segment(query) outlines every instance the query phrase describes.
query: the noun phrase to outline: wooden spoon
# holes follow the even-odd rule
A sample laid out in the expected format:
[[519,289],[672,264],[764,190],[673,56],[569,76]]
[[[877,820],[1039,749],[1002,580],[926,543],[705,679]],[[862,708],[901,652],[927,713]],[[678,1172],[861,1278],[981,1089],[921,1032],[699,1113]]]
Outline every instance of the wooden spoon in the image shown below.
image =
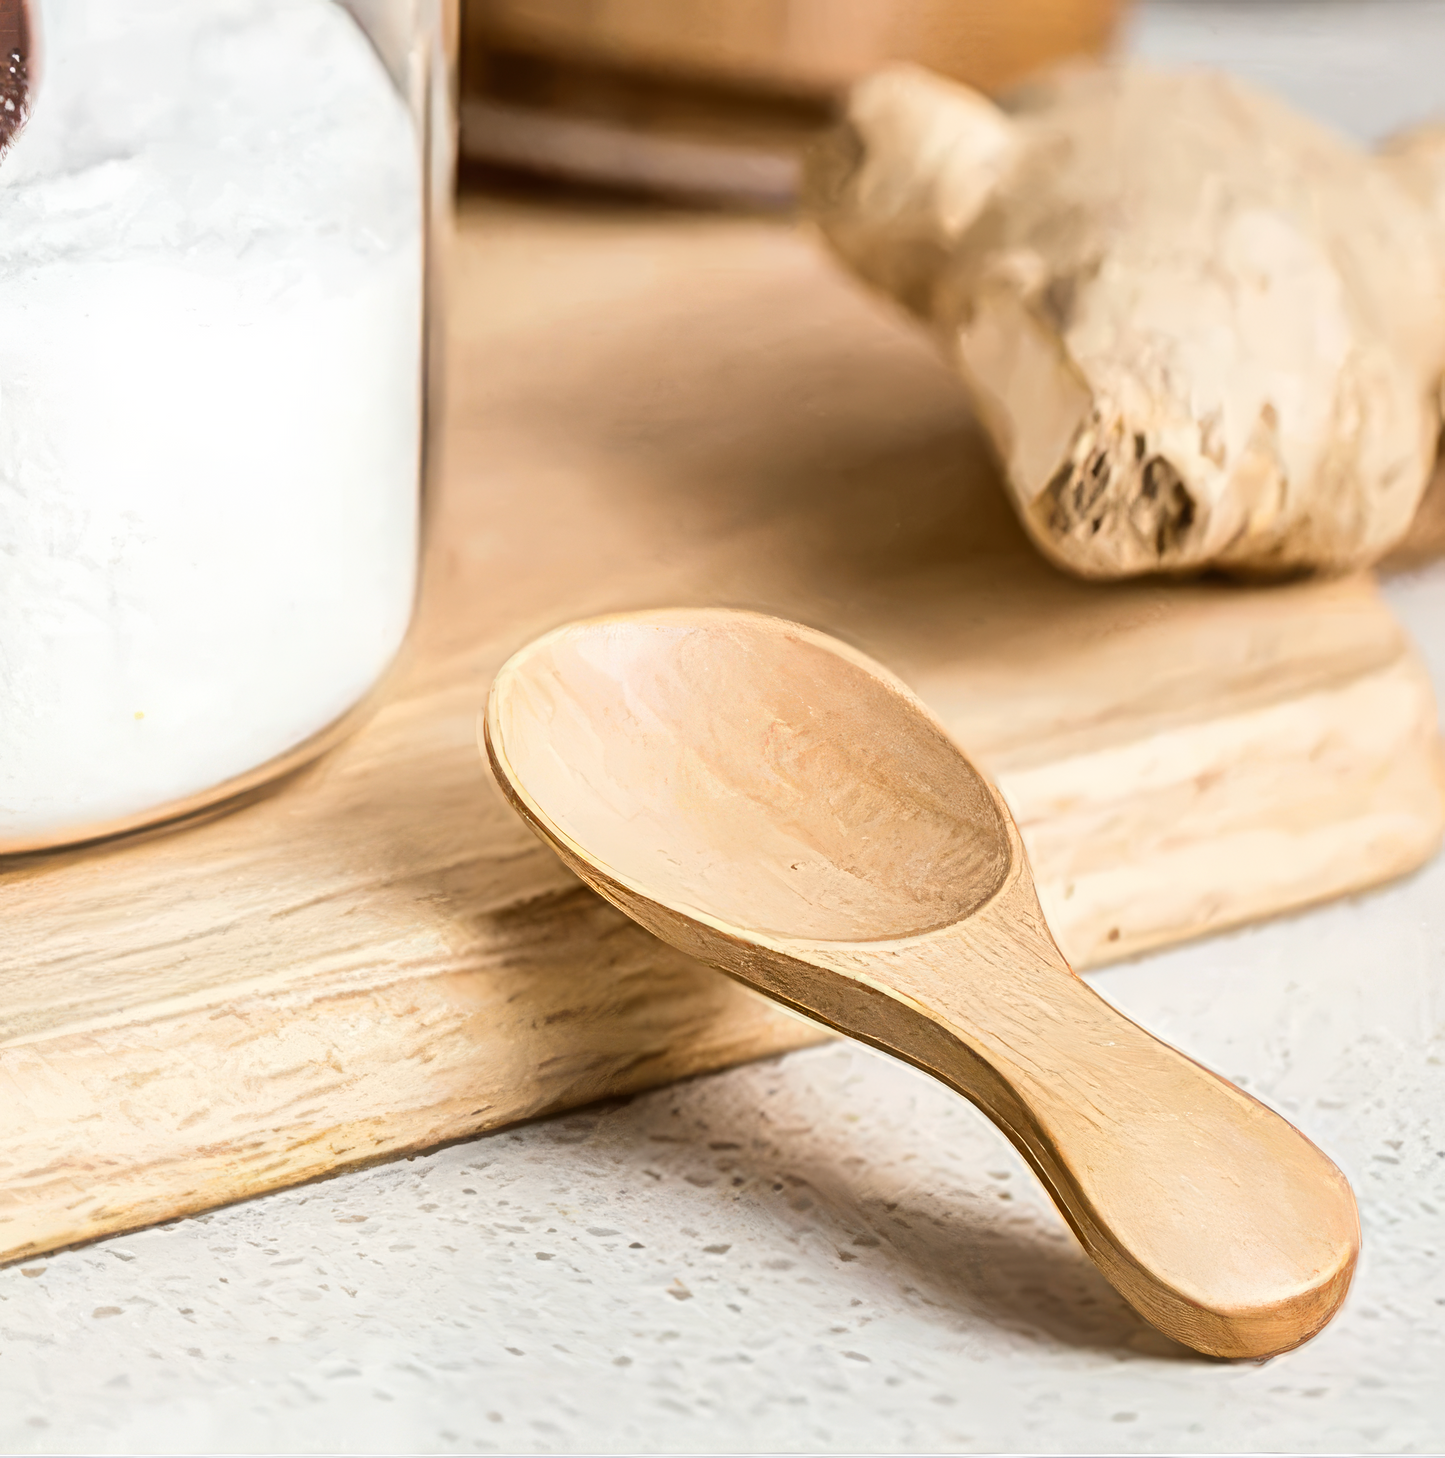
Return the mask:
[[979,1105],[1030,1162],[1094,1262],[1137,1312],[1174,1339],[1217,1357],[1260,1357],[1288,1349],[1319,1331],[1343,1301],[1357,1259],[1360,1226],[1346,1178],[1315,1146],[1277,1114],[1124,1018],[1071,971],[1045,924],[1017,829],[1000,797],[910,691],[879,665],[835,639],[780,619],[726,610],[673,610],[597,619],[558,629],[516,654],[497,675],[484,716],[484,744],[497,780],[518,812],[587,884],[659,937],[808,1016],[916,1065]]

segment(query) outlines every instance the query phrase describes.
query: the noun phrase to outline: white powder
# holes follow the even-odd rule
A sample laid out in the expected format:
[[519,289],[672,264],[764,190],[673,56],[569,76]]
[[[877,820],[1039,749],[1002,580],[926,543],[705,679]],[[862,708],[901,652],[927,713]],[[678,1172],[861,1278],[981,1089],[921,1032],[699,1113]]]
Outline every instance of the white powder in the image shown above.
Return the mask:
[[284,752],[331,722],[366,693],[398,648],[410,614],[417,548],[422,259],[420,162],[412,120],[364,34],[333,0],[41,0],[43,71],[30,123],[0,164],[0,847],[133,816],[209,789]]

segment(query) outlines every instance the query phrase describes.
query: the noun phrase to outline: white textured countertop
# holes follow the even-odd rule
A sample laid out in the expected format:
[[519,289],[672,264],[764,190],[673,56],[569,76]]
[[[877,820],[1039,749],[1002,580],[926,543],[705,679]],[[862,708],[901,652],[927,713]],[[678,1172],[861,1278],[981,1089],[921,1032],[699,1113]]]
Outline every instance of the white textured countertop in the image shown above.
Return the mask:
[[[1366,1241],[1358,1277],[1343,1314],[1308,1346],[1264,1364],[1211,1363],[1172,1346],[1136,1319],[1091,1267],[1011,1147],[968,1105],[912,1071],[850,1044],[825,1046],[71,1252],[0,1271],[0,1452],[958,1450],[1061,1452],[1439,1452],[1445,1434],[1445,860],[1405,882],[1365,897],[1095,974],[1093,984],[1124,1011],[1285,1112],[1342,1165],[1359,1195]],[[1135,45],[1153,56],[1229,62],[1369,136],[1445,102],[1445,2],[1275,3],[1146,6]],[[1426,653],[1445,702],[1445,563],[1386,589]]]

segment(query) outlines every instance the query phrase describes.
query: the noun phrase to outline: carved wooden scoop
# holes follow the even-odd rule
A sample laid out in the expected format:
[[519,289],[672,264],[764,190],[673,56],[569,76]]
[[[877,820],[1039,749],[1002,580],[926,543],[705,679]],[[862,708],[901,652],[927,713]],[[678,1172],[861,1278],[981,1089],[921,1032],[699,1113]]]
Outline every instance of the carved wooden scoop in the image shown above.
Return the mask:
[[600,619],[558,629],[516,654],[497,675],[484,716],[485,747],[497,779],[519,813],[587,884],[659,937],[815,1019],[918,1066],[979,1105],[1030,1162],[1093,1260],[1132,1306],[1169,1337],[1219,1357],[1256,1357],[1284,1351],[1318,1332],[1343,1301],[1357,1257],[1360,1231],[1350,1186],[1330,1160],[1281,1117],[1123,1017],[1072,972],[1045,925],[1017,829],[1000,797],[909,690],[880,666],[837,640],[792,623],[745,612],[677,609]]

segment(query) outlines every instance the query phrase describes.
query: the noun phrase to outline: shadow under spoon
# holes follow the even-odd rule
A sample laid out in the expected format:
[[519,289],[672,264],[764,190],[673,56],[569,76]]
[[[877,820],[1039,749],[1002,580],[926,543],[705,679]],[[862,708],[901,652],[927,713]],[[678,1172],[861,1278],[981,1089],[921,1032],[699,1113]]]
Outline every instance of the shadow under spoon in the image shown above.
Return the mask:
[[561,628],[518,652],[496,676],[484,717],[484,744],[495,775],[515,809],[585,882],[656,935],[792,1008],[917,1066],[977,1104],[1025,1156],[1100,1270],[1141,1315],[1172,1338],[1217,1357],[1261,1357],[1291,1348],[1320,1330],[1344,1300],[1359,1250],[1354,1195],[1335,1164],[1283,1118],[1126,1019],[1072,972],[1045,925],[1017,828],[1001,798],[917,698],[886,670],[836,639],[782,620],[727,610],[674,610],[598,619]]

